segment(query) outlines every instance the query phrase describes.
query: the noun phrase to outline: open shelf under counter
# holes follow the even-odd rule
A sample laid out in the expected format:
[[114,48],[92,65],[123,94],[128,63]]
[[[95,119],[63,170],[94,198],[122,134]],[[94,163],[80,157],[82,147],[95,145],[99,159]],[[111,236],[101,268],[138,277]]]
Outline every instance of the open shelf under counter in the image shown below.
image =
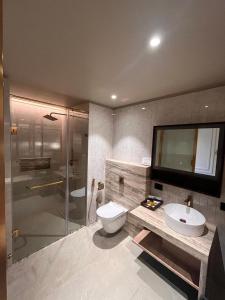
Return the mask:
[[[169,269],[175,273],[185,281],[198,290],[198,299],[202,299],[205,293],[208,259],[214,235],[214,233],[206,228],[202,236],[198,237],[193,237],[185,236],[174,231],[166,225],[164,218],[164,213],[163,206],[154,211],[149,210],[141,206],[137,207],[128,213],[132,219],[133,224],[140,229],[145,229],[134,238],[134,242],[140,246],[145,251]],[[185,258],[186,262],[182,259]]]
[[142,250],[146,252],[151,256],[162,264],[193,287],[198,290],[199,287],[200,269],[201,262],[189,254],[183,251],[154,233],[144,228],[133,240],[133,242],[143,249]]
[[164,214],[163,207],[158,209],[154,211],[149,210],[141,206],[137,207],[128,213],[137,221],[138,227],[146,228],[169,242],[184,251],[188,253],[194,257],[205,263],[207,263],[210,250],[212,243],[214,232],[210,231],[206,228],[205,232],[202,236],[198,237],[193,237],[185,236],[176,232],[170,228],[168,226],[165,222],[164,218]]

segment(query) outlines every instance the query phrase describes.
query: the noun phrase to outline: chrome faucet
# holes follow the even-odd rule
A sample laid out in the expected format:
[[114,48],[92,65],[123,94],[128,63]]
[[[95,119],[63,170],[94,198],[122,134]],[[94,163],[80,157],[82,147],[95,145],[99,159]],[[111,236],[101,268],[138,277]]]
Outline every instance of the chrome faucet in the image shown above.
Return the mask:
[[188,195],[187,199],[183,202],[186,203],[187,207],[189,207],[193,208],[193,199],[192,195]]

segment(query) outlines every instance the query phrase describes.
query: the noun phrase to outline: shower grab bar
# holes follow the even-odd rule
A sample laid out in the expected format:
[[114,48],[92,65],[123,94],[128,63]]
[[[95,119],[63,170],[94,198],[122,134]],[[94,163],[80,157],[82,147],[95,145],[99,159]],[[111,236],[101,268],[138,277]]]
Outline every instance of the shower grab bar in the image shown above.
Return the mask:
[[57,185],[63,183],[63,180],[59,180],[61,181],[57,181],[53,182],[40,185],[35,185],[30,187],[28,186],[25,187],[28,188],[30,190],[40,189],[44,187],[52,186]]

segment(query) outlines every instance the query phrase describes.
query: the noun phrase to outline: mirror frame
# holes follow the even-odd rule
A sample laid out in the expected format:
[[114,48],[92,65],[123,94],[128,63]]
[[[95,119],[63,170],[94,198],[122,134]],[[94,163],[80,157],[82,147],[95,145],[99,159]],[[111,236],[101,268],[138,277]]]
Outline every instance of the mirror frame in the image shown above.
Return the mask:
[[[190,190],[219,198],[221,194],[222,181],[223,175],[224,162],[225,144],[225,122],[218,122],[216,123],[202,123],[186,124],[172,125],[154,126],[153,129],[152,154],[151,179],[157,181]],[[156,146],[157,134],[158,130],[169,129],[197,129],[200,128],[220,128],[218,148],[217,159],[216,175],[212,176],[203,174],[193,173],[186,171],[178,170],[169,168],[159,167],[155,165],[156,157]]]

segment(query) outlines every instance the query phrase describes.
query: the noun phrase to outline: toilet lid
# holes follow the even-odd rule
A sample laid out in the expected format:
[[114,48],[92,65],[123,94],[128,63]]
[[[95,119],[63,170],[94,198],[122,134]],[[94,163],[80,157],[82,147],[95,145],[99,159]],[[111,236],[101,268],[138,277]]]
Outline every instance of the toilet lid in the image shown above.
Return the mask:
[[86,196],[85,195],[85,187],[82,187],[82,188],[72,191],[71,194],[72,197],[77,197],[78,198]]
[[112,218],[116,217],[125,212],[128,210],[118,204],[114,202],[110,202],[106,204],[97,209],[97,214],[99,217],[106,218]]

